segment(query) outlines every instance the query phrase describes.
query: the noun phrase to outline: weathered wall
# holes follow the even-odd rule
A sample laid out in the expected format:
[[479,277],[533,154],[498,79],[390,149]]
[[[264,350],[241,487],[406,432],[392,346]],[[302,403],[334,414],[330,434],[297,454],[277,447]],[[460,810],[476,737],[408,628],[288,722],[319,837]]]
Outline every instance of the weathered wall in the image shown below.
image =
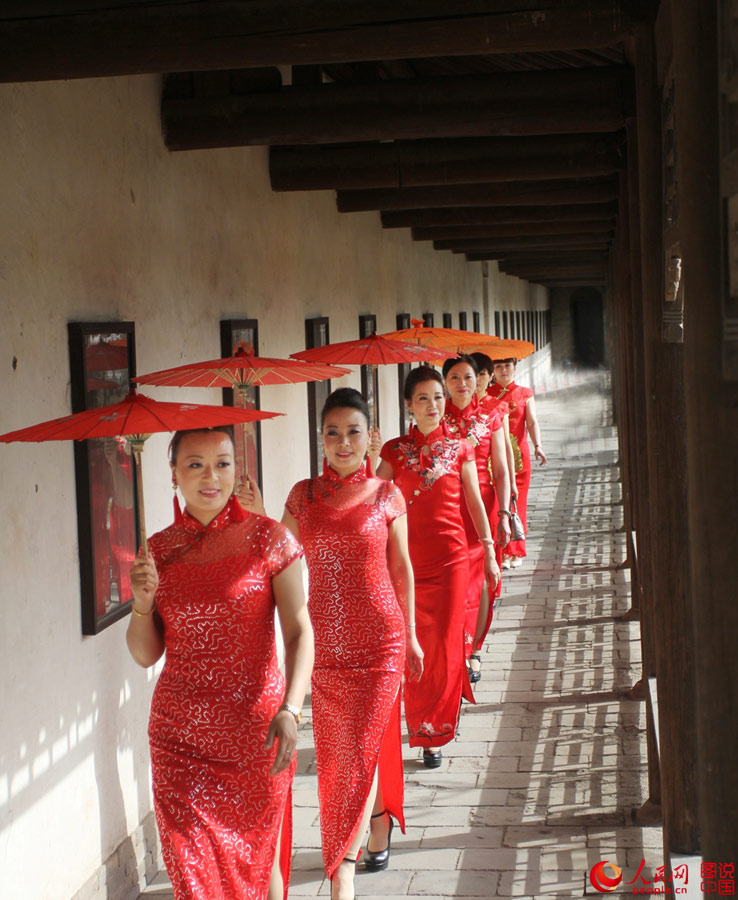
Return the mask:
[[[257,317],[262,355],[284,356],[304,347],[304,317],[329,314],[332,341],[357,338],[359,313],[377,313],[379,331],[394,329],[396,312],[450,312],[482,310],[481,266],[413,242],[407,232],[382,231],[377,214],[337,215],[333,193],[282,195],[270,192],[266,151],[261,148],[169,154],[162,144],[159,122],[159,79],[144,77],[0,87],[0,301],[4,315],[0,341],[1,432],[67,413],[71,409],[66,327],[69,320],[135,320],[139,373],[220,355],[219,319]],[[70,897],[145,818],[151,807],[146,722],[155,672],[137,669],[125,652],[123,620],[94,637],[81,637],[73,450],[69,444],[0,446],[3,471],[1,558],[0,664],[5,697],[0,732],[0,863],[3,896],[37,900]],[[271,511],[279,510],[292,483],[308,474],[306,387],[264,388],[262,406],[288,414],[263,426],[264,476]],[[163,435],[150,439],[143,457],[149,533],[169,524],[172,504]],[[398,406],[395,368],[381,372],[381,397],[387,432],[394,431]],[[220,403],[220,392],[149,389],[156,398]],[[521,302],[528,287],[495,272],[492,299],[505,294]],[[358,374],[340,382],[358,386]]]

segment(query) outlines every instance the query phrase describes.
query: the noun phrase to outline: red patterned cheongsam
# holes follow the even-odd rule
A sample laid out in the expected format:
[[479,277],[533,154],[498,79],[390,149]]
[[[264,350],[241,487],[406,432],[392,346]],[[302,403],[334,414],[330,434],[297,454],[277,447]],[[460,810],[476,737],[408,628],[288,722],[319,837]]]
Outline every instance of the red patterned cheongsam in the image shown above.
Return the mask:
[[400,692],[405,656],[405,620],[387,569],[388,526],[406,511],[402,493],[392,484],[368,475],[366,466],[343,479],[324,463],[323,476],[297,483],[289,494],[285,507],[298,523],[309,574],[309,610],[315,638],[315,663],[312,678],[312,705],[324,867],[330,879],[356,835],[377,767],[386,809],[404,827],[404,793],[400,723]]
[[469,577],[468,548],[461,511],[464,502],[461,475],[462,464],[474,461],[474,450],[467,441],[451,436],[444,422],[426,437],[414,425],[408,435],[386,442],[379,455],[392,467],[394,480],[405,498],[408,510],[409,549],[415,577],[415,602],[418,641],[424,652],[424,671],[422,679],[405,684],[405,713],[411,746],[440,747],[455,737],[462,694],[473,703],[464,654],[465,603]]
[[[510,437],[513,448],[516,466],[515,478],[518,490],[517,510],[527,534],[527,499],[531,477],[531,461],[526,424],[526,408],[528,400],[535,395],[532,389],[512,383],[505,388],[493,383],[487,390],[492,398],[505,400],[509,407],[509,423]],[[526,557],[525,540],[508,543],[503,552],[507,556]]]
[[[444,419],[450,434],[466,439],[474,448],[481,497],[490,522],[492,536],[496,536],[498,503],[492,480],[491,443],[493,433],[503,428],[497,413],[487,409],[474,397],[464,410],[458,409],[451,400],[447,399]],[[481,647],[491,624],[491,602],[486,627],[475,648],[474,640],[479,612],[481,593],[484,582],[484,550],[465,501],[462,505],[462,514],[468,546],[469,562],[469,581],[466,602],[465,631],[465,655],[468,659],[473,650]],[[502,560],[502,551],[495,542],[495,549],[499,565]],[[494,595],[499,596],[501,580]]]
[[291,787],[295,765],[273,777],[269,773],[277,750],[263,748],[270,722],[284,699],[285,682],[277,663],[274,626],[275,603],[270,580],[302,555],[298,544],[286,528],[273,520],[244,512],[233,497],[221,513],[205,527],[185,511],[174,524],[151,538],[149,545],[161,579],[155,603],[164,625],[166,660],[153,695],[149,729],[156,817],[166,865],[177,900],[265,900],[281,827],[284,821],[279,858],[287,891],[291,844]]

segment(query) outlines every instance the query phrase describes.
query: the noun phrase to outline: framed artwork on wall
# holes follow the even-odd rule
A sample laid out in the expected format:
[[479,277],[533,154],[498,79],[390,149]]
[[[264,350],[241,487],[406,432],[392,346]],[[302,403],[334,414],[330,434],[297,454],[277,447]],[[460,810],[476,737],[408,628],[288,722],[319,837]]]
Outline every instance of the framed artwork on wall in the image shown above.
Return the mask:
[[[94,635],[129,613],[132,599],[129,574],[139,543],[136,522],[136,467],[127,442],[122,438],[95,438],[74,443],[80,573],[82,634]],[[76,413],[116,403],[125,398],[135,374],[135,332],[133,322],[93,323],[68,323],[72,412]]]
[[[247,471],[258,483],[263,494],[261,438],[261,423],[257,421],[235,426],[236,436],[236,461],[238,473]],[[222,357],[232,357],[240,348],[251,355],[258,355],[258,321],[254,319],[227,319],[220,322],[221,346]],[[252,409],[260,409],[260,390],[256,385],[247,389],[243,397],[231,388],[223,388],[223,405]]]

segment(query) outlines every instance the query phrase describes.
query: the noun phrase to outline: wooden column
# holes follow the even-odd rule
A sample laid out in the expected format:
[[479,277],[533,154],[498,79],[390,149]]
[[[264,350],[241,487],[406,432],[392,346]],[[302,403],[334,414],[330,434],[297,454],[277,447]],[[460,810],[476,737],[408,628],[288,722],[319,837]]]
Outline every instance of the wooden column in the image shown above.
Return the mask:
[[646,448],[646,414],[641,269],[641,227],[639,201],[638,153],[636,121],[631,121],[628,126],[628,168],[623,180],[626,192],[628,240],[626,257],[630,275],[628,296],[630,327],[628,342],[630,383],[628,387],[631,432],[629,443],[632,459],[631,475],[633,480],[632,499],[637,552],[637,586],[640,602],[642,677],[631,693],[634,698],[645,698],[648,706],[647,727],[648,779],[649,796],[636,814],[636,820],[644,825],[659,821],[661,798],[659,762],[653,703],[648,690],[648,679],[657,675],[658,630],[656,625],[653,598],[651,530],[649,478]]
[[687,477],[696,674],[699,800],[699,820],[703,860],[738,863],[738,658],[736,647],[738,622],[738,382],[725,379],[722,368],[724,278],[721,225],[717,2],[682,0],[674,10],[673,24],[677,173],[685,312],[684,362],[688,383],[686,393]]
[[694,642],[692,622],[689,552],[684,539],[688,529],[686,481],[674,474],[686,472],[685,398],[683,344],[662,340],[662,269],[664,257],[661,182],[662,154],[661,127],[661,93],[658,87],[653,36],[650,30],[639,35],[636,43],[639,183],[641,230],[641,262],[645,414],[651,527],[652,596],[648,600],[654,611],[659,721],[659,750],[665,862],[673,852],[694,853],[698,850],[697,815],[697,775],[694,678]]

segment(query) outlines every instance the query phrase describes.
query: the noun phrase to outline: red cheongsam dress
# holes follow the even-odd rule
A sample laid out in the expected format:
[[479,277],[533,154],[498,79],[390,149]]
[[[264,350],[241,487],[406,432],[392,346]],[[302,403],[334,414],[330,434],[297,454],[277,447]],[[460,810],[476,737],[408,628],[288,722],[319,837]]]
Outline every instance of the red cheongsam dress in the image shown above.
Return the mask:
[[401,492],[392,484],[368,474],[366,467],[342,479],[325,462],[323,476],[296,483],[286,501],[286,510],[297,520],[309,573],[309,610],[315,638],[315,663],[312,678],[312,712],[317,768],[323,860],[328,877],[332,876],[356,836],[377,766],[386,809],[404,827],[404,792],[400,721],[400,688],[404,669],[406,638],[404,615],[387,569],[388,527],[407,510]]
[[474,451],[468,441],[451,436],[443,423],[426,437],[413,425],[408,435],[386,442],[379,455],[392,467],[393,479],[406,499],[408,512],[409,550],[415,576],[415,603],[418,641],[424,652],[424,672],[421,680],[406,682],[404,692],[406,722],[411,746],[440,747],[455,737],[462,694],[473,703],[464,654],[465,605],[469,577],[468,548],[461,510],[463,504],[461,470],[463,463],[474,461]]
[[268,518],[246,513],[232,497],[222,512],[205,527],[185,510],[174,524],[150,538],[149,547],[158,568],[160,583],[156,597],[157,611],[163,622],[166,660],[153,695],[149,727],[155,809],[165,862],[177,900],[266,900],[281,824],[283,828],[279,857],[287,895],[291,849],[291,787],[296,763],[275,776],[269,774],[277,748],[264,749],[269,724],[284,699],[285,683],[278,666],[275,642],[275,604],[271,580],[302,555],[298,544],[287,528]]
[[[516,469],[515,477],[518,490],[517,510],[527,534],[527,499],[531,477],[531,461],[526,424],[526,408],[528,400],[535,394],[532,389],[518,385],[513,382],[506,389],[494,383],[487,390],[492,398],[505,400],[509,407],[509,431],[515,459]],[[526,557],[525,540],[510,542],[503,551],[506,556]]]
[[[481,496],[490,521],[492,536],[496,536],[497,522],[496,511],[499,507],[492,482],[491,461],[491,446],[492,434],[502,428],[502,423],[497,413],[486,410],[474,396],[465,410],[459,410],[451,400],[447,399],[444,419],[450,434],[467,440],[474,449]],[[480,604],[481,593],[484,582],[484,550],[465,502],[462,502],[462,514],[468,546],[469,564],[469,581],[466,602],[465,631],[465,656],[467,660],[473,651],[481,646],[491,623],[491,608],[484,634],[474,648],[474,641]],[[502,560],[502,550],[494,544],[499,566]],[[501,581],[494,595],[499,595]]]

